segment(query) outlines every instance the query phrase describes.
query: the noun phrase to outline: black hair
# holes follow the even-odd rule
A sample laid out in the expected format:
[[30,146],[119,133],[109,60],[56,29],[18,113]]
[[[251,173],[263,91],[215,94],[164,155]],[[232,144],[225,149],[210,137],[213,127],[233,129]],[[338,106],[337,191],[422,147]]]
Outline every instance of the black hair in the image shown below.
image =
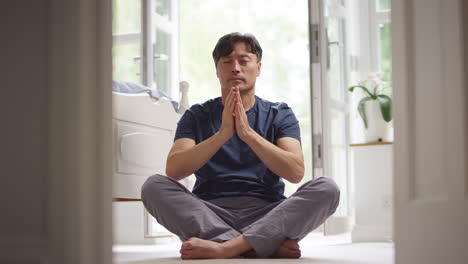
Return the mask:
[[260,45],[254,35],[247,33],[234,32],[229,34],[225,35],[219,39],[214,49],[212,55],[216,66],[221,57],[227,56],[232,53],[234,44],[240,42],[247,44],[249,51],[257,56],[257,62],[260,62],[262,58],[262,49]]

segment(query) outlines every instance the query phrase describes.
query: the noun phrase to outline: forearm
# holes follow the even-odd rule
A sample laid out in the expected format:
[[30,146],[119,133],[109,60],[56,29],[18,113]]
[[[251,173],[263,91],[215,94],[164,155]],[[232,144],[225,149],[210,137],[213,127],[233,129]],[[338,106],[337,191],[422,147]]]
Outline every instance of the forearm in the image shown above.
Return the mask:
[[171,178],[178,181],[190,175],[207,163],[211,158],[221,147],[229,138],[225,135],[217,131],[214,135],[200,143],[195,145],[187,150],[177,151],[170,154],[167,159],[166,168],[166,175]]
[[266,166],[270,170],[277,175],[293,183],[299,183],[302,179],[304,175],[304,162],[302,156],[296,154],[282,149],[268,141],[252,130],[249,137],[246,140],[246,142],[259,158]]

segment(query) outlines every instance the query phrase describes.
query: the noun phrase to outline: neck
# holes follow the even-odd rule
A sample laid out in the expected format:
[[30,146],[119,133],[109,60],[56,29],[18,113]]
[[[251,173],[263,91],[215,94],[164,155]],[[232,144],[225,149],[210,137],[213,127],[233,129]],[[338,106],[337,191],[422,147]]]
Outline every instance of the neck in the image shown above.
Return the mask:
[[254,106],[256,98],[255,99],[255,95],[253,92],[250,96],[250,94],[242,94],[241,92],[241,97],[244,109],[247,111],[252,107]]

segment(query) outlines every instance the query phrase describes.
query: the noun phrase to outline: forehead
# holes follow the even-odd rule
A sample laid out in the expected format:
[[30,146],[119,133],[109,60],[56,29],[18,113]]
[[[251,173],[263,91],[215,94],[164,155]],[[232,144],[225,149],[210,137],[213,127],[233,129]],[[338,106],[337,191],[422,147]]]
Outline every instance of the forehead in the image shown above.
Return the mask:
[[228,55],[222,57],[232,57],[236,56],[243,57],[247,56],[252,58],[256,58],[256,54],[252,53],[252,51],[251,46],[244,42],[237,42],[233,44],[232,48],[233,48],[232,52]]

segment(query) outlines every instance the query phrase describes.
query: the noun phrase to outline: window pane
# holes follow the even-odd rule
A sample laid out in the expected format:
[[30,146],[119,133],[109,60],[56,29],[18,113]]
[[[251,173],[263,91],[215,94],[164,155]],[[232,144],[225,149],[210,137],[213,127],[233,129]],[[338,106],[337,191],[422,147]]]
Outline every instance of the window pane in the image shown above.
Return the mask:
[[169,21],[171,18],[171,0],[155,0],[155,9],[157,14],[168,19]]
[[169,94],[171,89],[171,68],[172,58],[170,57],[171,51],[171,36],[168,34],[160,30],[156,30],[156,41],[154,45],[154,81],[153,86],[155,85],[156,88]]
[[328,47],[329,56],[328,61],[328,75],[329,89],[330,97],[339,100],[344,100],[344,92],[342,84],[342,60],[341,51],[340,47],[342,39],[340,36],[339,19],[335,18],[329,17],[328,29],[327,30],[329,44]]
[[[190,84],[189,97],[190,103],[202,103],[211,98],[217,97],[221,95],[220,87],[211,53],[218,39],[225,34],[233,32],[250,32],[256,36],[262,46],[263,52],[261,73],[257,80],[256,87],[256,95],[271,101],[280,101],[287,102],[292,108],[299,120],[301,128],[302,144],[305,160],[305,174],[304,181],[310,179],[312,174],[310,115],[310,94],[308,32],[308,0],[289,1],[251,0],[228,1],[224,0],[192,0],[190,1],[180,1],[180,64],[181,80],[187,80]],[[300,184],[291,184],[285,181],[286,185],[285,195],[289,195],[295,191]],[[220,22],[220,10],[222,10],[222,22]]]
[[377,11],[386,11],[390,10],[390,0],[376,0],[377,2]]
[[128,44],[124,44],[114,45],[113,50],[113,79],[132,82],[141,83],[141,62],[140,58],[141,54],[141,47],[140,43],[132,43]]
[[380,66],[381,70],[384,74],[383,79],[388,85],[384,88],[384,92],[391,97],[392,91],[391,93],[392,82],[391,84],[392,76],[392,69],[391,46],[391,25],[388,23],[384,24],[379,24],[379,32],[380,40],[379,38],[380,46]]
[[132,33],[141,33],[141,0],[113,0],[113,34]]
[[332,164],[331,169],[331,176],[336,182],[339,187],[340,185],[341,192],[340,201],[340,205],[338,209],[338,214],[346,214],[346,209],[347,207],[346,202],[347,193],[346,195],[347,187],[347,159],[346,152],[347,154],[346,137],[347,130],[346,127],[346,117],[345,113],[333,109],[332,108],[330,112],[331,118],[331,139],[330,150],[331,158],[330,160]]

